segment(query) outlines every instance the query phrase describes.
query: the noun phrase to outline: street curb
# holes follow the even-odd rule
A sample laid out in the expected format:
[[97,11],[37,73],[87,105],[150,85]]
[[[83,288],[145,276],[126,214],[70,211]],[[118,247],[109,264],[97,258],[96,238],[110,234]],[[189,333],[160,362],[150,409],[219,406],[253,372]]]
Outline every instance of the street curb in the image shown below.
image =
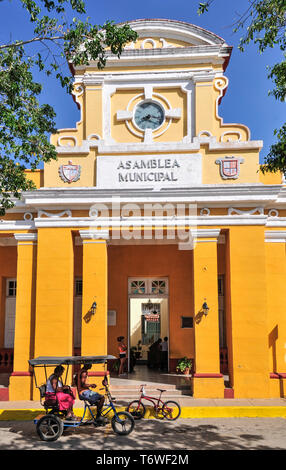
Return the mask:
[[[231,406],[221,407],[217,406],[213,407],[181,407],[181,418],[191,418],[195,419],[206,418],[286,418],[286,407],[282,406]],[[0,409],[0,421],[26,421],[35,419],[39,414],[43,414],[44,410],[38,409]],[[151,408],[147,408],[146,412],[145,419],[155,419],[156,417]],[[74,412],[78,417],[82,415],[83,410],[75,407]],[[121,411],[127,409],[124,407],[118,407],[116,411]]]

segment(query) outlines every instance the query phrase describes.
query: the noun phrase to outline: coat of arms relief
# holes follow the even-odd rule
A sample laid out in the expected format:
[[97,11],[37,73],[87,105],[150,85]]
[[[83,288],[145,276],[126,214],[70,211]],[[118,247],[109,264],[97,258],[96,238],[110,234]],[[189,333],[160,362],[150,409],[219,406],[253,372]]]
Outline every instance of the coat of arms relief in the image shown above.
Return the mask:
[[222,178],[225,179],[236,179],[239,177],[240,171],[240,163],[244,163],[244,159],[239,157],[230,156],[226,156],[226,157],[218,159],[217,159],[215,163],[220,165],[220,173]]
[[82,166],[73,164],[71,160],[70,161],[69,159],[68,164],[61,165],[59,168],[59,174],[61,179],[65,182],[70,183],[78,181],[80,178],[81,171],[81,167]]

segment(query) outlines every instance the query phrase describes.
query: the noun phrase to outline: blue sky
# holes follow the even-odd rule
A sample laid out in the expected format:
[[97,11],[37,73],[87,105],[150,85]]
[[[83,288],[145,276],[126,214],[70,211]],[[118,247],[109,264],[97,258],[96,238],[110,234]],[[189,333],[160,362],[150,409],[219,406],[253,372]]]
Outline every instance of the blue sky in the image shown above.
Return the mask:
[[[268,90],[273,88],[272,82],[267,79],[267,67],[272,65],[281,60],[282,53],[277,49],[270,49],[261,55],[254,44],[249,45],[243,53],[238,50],[238,44],[241,32],[233,34],[233,25],[239,14],[244,12],[249,4],[249,0],[217,0],[208,13],[198,16],[197,11],[199,0],[146,0],[139,2],[127,0],[86,0],[87,14],[91,22],[102,24],[107,20],[113,20],[117,22],[146,18],[162,18],[180,20],[195,24],[213,32],[224,38],[227,44],[233,46],[232,58],[226,71],[229,82],[228,90],[219,108],[219,113],[225,123],[241,123],[246,125],[250,128],[252,140],[264,140],[264,147],[261,152],[261,162],[266,155],[271,144],[275,142],[273,130],[280,127],[286,119],[286,103],[281,103],[275,100],[273,96],[268,96]],[[44,87],[41,102],[46,102],[52,105],[57,113],[56,124],[58,128],[73,127],[79,118],[79,114],[74,102],[65,92],[56,81],[41,75],[36,78],[43,83]],[[19,0],[3,0],[0,4],[0,42],[4,43],[12,39],[29,38],[32,30],[25,12],[21,6]]]

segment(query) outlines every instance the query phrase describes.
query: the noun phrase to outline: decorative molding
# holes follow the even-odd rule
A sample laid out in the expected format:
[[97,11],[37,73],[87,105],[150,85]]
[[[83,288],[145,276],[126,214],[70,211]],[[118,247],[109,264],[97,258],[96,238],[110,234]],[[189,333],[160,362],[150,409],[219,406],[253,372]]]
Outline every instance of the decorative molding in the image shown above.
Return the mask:
[[[66,147],[60,142],[64,139],[69,139],[74,141],[74,145],[73,147],[77,147],[78,146],[77,141],[77,140],[76,136],[68,135],[63,135],[58,138],[57,145],[60,147]],[[69,143],[68,145],[65,145],[68,147],[72,147]]]
[[264,215],[264,208],[262,207],[258,207],[254,209],[250,210],[241,210],[232,207],[228,209],[228,215],[253,215],[257,213],[258,211],[258,215]]
[[[229,81],[227,77],[225,75],[221,74],[217,74],[216,78],[214,80],[214,86],[215,90],[219,91],[219,95],[216,101],[216,117],[220,122],[220,126],[221,128],[226,127],[233,127],[233,130],[229,131],[234,133],[238,132],[237,127],[243,129],[246,133],[246,140],[249,141],[250,139],[250,129],[246,126],[242,124],[232,123],[224,123],[223,118],[219,116],[218,107],[228,87]],[[236,142],[234,143],[240,143],[240,141]],[[233,142],[228,142],[229,144]]]
[[200,215],[203,216],[210,216],[210,209],[206,207],[204,209],[203,207],[200,211]]
[[[239,142],[241,141],[242,134],[238,131],[234,130],[232,131],[227,131],[222,134],[220,138],[220,141],[223,142],[223,140],[224,136],[229,135],[236,134],[238,137],[239,138],[235,140]],[[228,141],[232,141],[230,138]]]
[[[72,155],[76,156],[81,155],[89,155],[91,146],[98,145],[98,154],[136,153],[170,151],[200,151],[201,143],[205,144],[207,143],[210,151],[227,151],[238,150],[243,151],[261,149],[263,146],[263,141],[253,141],[217,142],[216,137],[194,137],[191,143],[191,134],[192,122],[191,118],[188,120],[188,135],[180,142],[151,142],[151,144],[147,144],[143,142],[139,143],[118,143],[113,140],[109,134],[105,132],[105,136],[102,140],[96,141],[83,140],[82,145],[77,147],[57,147],[57,153],[60,155]],[[106,129],[109,128],[107,123],[111,121],[106,117]]]
[[25,212],[24,216],[23,217],[24,220],[28,221],[32,221],[33,219],[33,214],[30,212]]
[[279,211],[276,209],[270,209],[268,212],[268,216],[271,217],[278,217],[279,215]]
[[185,22],[175,20],[163,19],[140,19],[128,22],[129,26],[137,32],[140,37],[165,37],[171,39],[177,39],[187,43],[198,45],[200,44],[213,45],[225,45],[224,39],[211,32],[208,31],[198,26]]
[[72,212],[69,210],[65,210],[59,213],[51,213],[43,210],[39,210],[38,213],[38,218],[43,218],[41,217],[45,216],[49,218],[58,218],[66,216],[68,217],[72,217]]
[[93,218],[97,218],[98,216],[98,211],[95,207],[91,207],[89,211],[89,217]]
[[147,38],[143,40],[141,44],[141,49],[144,49],[145,48],[145,44],[147,43],[151,43],[153,48],[156,48],[156,44],[155,40],[154,40],[151,38]]

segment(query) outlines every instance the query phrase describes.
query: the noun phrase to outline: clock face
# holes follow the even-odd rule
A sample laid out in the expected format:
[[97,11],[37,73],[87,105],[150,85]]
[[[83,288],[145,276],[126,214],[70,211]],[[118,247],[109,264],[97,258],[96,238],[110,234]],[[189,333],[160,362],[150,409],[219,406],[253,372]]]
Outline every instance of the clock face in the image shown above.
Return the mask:
[[164,121],[164,111],[162,107],[158,103],[151,101],[145,101],[147,102],[140,103],[136,106],[134,115],[134,119],[135,123],[141,130],[150,129],[155,130],[161,126]]

